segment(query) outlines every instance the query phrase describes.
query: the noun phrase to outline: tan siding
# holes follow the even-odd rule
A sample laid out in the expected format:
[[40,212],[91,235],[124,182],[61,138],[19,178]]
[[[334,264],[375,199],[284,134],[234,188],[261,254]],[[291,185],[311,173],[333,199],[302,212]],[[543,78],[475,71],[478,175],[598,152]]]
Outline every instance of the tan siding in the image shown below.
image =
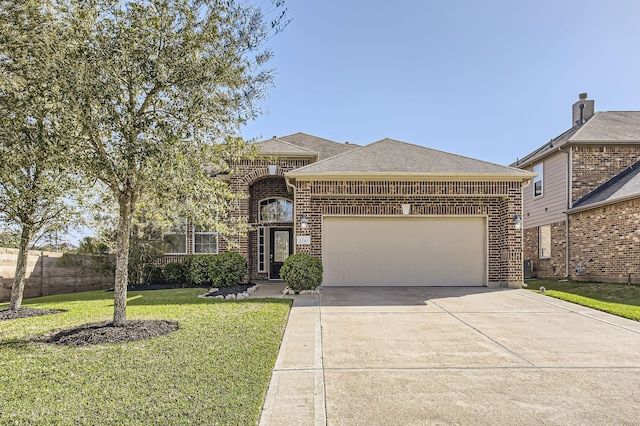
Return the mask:
[[[564,213],[567,209],[567,153],[562,152],[558,152],[544,159],[543,166],[543,195],[534,199],[533,194],[533,182],[528,186],[523,189],[523,206],[524,216],[523,220],[525,229],[542,225],[563,221],[566,217]],[[532,171],[533,167],[526,169]]]

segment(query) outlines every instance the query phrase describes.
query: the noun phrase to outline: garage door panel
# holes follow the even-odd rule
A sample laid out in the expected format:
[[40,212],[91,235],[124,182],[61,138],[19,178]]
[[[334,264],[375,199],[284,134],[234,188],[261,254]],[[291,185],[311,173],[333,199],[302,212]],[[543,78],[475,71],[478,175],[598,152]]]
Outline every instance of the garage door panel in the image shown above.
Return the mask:
[[324,285],[359,285],[363,286],[398,285],[430,285],[453,286],[486,285],[487,252],[486,233],[486,219],[482,217],[329,217],[323,219],[323,249]]

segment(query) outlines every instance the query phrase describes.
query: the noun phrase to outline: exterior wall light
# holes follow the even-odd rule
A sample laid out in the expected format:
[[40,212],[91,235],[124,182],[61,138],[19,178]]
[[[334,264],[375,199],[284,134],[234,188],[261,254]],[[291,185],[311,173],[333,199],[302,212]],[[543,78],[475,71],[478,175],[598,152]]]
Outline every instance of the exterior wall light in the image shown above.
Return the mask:
[[517,214],[516,213],[513,217],[513,221],[515,230],[520,231],[522,228],[522,221],[519,215]]
[[300,223],[302,229],[306,229],[308,225],[308,220],[305,214],[303,214],[301,218]]
[[402,212],[403,215],[409,215],[410,213],[411,208],[411,204],[401,204]]
[[269,164],[271,165],[268,165],[268,169],[269,175],[275,175],[277,171],[277,165],[273,164]]

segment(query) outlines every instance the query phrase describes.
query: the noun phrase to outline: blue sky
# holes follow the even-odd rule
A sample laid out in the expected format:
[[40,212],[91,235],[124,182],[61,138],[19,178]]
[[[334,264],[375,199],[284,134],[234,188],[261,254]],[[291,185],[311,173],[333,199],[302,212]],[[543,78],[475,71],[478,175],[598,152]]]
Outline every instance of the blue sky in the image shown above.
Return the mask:
[[243,137],[261,139],[302,132],[341,142],[366,144],[388,137],[501,164],[509,164],[571,127],[571,106],[582,92],[588,93],[598,111],[640,110],[640,0],[581,1],[555,0],[522,1],[422,0],[371,1],[357,0],[286,0],[291,24],[267,44],[275,55],[270,64],[276,71],[275,85],[261,105],[264,114],[242,130]]

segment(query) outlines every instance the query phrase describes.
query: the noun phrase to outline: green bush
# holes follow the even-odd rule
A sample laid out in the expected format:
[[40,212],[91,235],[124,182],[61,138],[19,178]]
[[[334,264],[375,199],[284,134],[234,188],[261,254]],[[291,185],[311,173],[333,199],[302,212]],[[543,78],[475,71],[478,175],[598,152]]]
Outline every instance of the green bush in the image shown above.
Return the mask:
[[197,286],[201,286],[211,284],[210,269],[212,262],[216,255],[197,255],[189,258],[189,262],[185,264],[187,278],[190,283]]
[[144,269],[144,275],[145,281],[144,279],[145,284],[165,284],[165,277],[163,269],[161,267],[152,265],[147,265]]
[[308,290],[314,290],[322,284],[323,269],[321,260],[312,256],[304,254],[295,254],[288,257],[285,261],[280,271],[281,278],[286,283],[288,287],[295,291]]
[[176,284],[184,285],[186,280],[185,271],[185,266],[181,263],[173,262],[171,263],[167,263],[164,267],[164,273],[166,281],[170,284],[178,285]]
[[247,272],[247,260],[241,255],[234,252],[225,252],[214,256],[210,263],[209,271],[209,275],[211,282],[214,287],[228,287],[241,284]]

